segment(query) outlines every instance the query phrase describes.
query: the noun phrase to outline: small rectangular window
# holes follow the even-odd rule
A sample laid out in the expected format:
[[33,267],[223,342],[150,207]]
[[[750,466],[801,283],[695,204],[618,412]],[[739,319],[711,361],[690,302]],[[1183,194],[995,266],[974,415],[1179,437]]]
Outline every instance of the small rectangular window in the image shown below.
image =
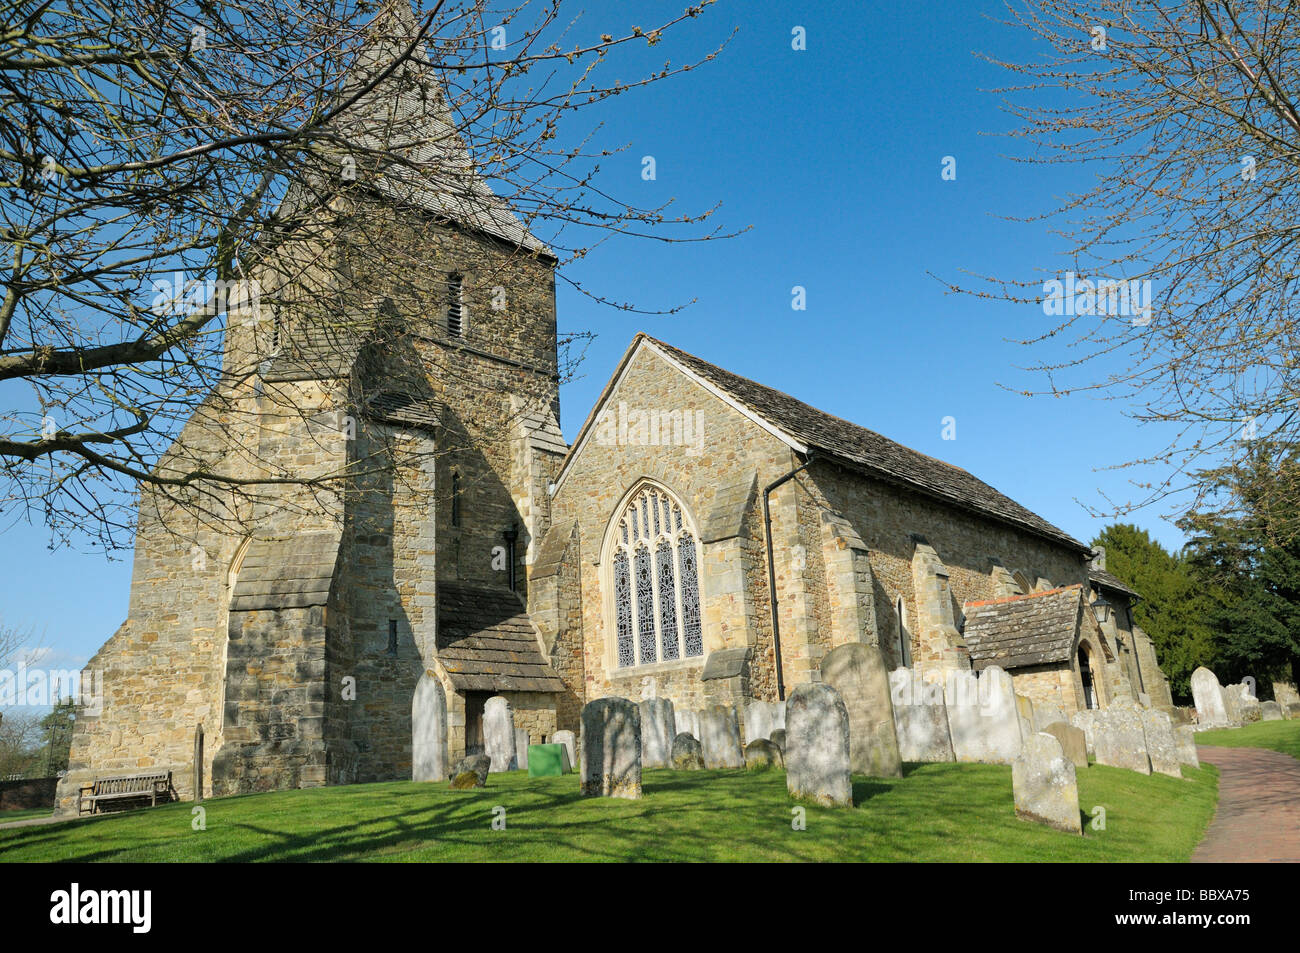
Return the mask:
[[388,640],[387,653],[391,656],[397,656],[397,620],[388,620]]
[[448,276],[447,327],[448,334],[453,337],[462,337],[464,330],[463,279],[461,275],[453,273]]

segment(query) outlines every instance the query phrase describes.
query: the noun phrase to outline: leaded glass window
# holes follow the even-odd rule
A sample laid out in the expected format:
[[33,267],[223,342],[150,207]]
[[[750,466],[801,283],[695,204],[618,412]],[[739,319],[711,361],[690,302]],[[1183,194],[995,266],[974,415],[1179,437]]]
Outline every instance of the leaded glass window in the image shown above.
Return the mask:
[[703,652],[696,538],[677,501],[661,490],[648,486],[634,496],[621,515],[613,537],[612,574],[617,665],[622,667],[703,656]]

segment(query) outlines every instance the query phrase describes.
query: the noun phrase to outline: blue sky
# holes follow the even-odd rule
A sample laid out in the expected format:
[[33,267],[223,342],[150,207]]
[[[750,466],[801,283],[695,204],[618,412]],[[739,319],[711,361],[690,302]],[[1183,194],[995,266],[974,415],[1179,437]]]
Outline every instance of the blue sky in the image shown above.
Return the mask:
[[[560,329],[597,332],[577,379],[562,390],[563,432],[571,440],[631,338],[638,329],[971,472],[1085,542],[1108,521],[1089,517],[1082,504],[1103,505],[1099,490],[1126,500],[1128,474],[1098,471],[1156,449],[1161,434],[1125,419],[1122,405],[1086,398],[1026,398],[1000,388],[1033,389],[1043,381],[1016,368],[1062,352],[1033,352],[1009,340],[1046,328],[1041,310],[952,295],[927,271],[957,282],[966,270],[1018,278],[1047,277],[1067,270],[1047,224],[1006,222],[1003,217],[1043,212],[1085,183],[1078,168],[1020,165],[1006,157],[1018,144],[992,134],[1015,125],[990,89],[1010,78],[974,55],[981,51],[1022,59],[1036,53],[1029,37],[991,20],[1001,6],[996,1],[804,4],[729,0],[636,59],[657,66],[707,52],[737,24],[739,32],[718,59],[684,76],[615,99],[600,109],[604,144],[630,144],[626,152],[604,163],[602,187],[632,204],[651,205],[672,197],[688,212],[722,201],[718,224],[750,230],[736,239],[682,245],[625,238],[605,244],[567,272],[598,293],[656,310],[699,298],[681,314],[661,317],[618,313],[559,286]],[[49,665],[82,663],[111,634],[126,614],[131,561],[48,549],[42,528],[18,525],[0,535],[0,619],[35,629],[56,652]],[[631,23],[648,27],[683,4],[635,3],[587,14],[592,32],[614,32]],[[1171,547],[1182,537],[1155,509],[1129,516]],[[807,288],[807,311],[791,310],[791,288]],[[790,49],[794,26],[806,28],[807,50]],[[644,155],[655,156],[657,179],[640,178]],[[942,157],[956,158],[956,180],[941,179]],[[943,419],[956,420],[956,440],[942,440]],[[609,71],[628,79],[636,71],[620,66]]]

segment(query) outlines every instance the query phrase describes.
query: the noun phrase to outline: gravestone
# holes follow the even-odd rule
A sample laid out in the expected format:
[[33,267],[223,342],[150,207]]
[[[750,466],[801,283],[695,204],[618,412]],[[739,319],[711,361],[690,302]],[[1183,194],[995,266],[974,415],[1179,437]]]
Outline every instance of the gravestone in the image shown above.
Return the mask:
[[1258,722],[1262,720],[1262,710],[1260,702],[1253,693],[1250,685],[1244,682],[1237,685],[1228,687],[1237,691],[1238,706],[1242,723],[1247,724]]
[[576,741],[574,733],[569,730],[558,730],[551,737],[551,742],[565,746],[568,752],[569,761],[571,765],[577,765],[577,759]]
[[675,770],[702,770],[705,766],[701,744],[694,736],[683,731],[674,737],[671,752],[671,767]]
[[561,776],[570,772],[572,768],[567,748],[563,744],[552,743],[548,744],[528,745],[527,766],[529,777],[544,777]]
[[1284,712],[1293,704],[1300,705],[1300,694],[1293,683],[1274,681],[1273,686],[1274,698]]
[[1017,817],[1073,834],[1082,835],[1075,764],[1065,756],[1057,737],[1048,733],[1035,733],[1023,740],[1021,753],[1012,763],[1013,798]]
[[507,699],[501,696],[493,696],[486,701],[482,718],[485,753],[491,758],[491,773],[501,773],[515,769],[516,749],[516,738],[512,708]]
[[990,666],[977,676],[975,672],[963,670],[949,671],[945,686],[945,698],[954,753],[957,761],[1010,764],[1018,757],[1023,738],[1011,677],[998,666]]
[[673,704],[670,699],[654,697],[645,699],[640,702],[642,757],[642,768],[666,768],[669,764],[672,742],[675,735],[675,722]]
[[640,710],[637,704],[623,698],[606,697],[585,704],[581,713],[581,765],[582,777],[581,792],[583,796],[602,796],[635,799],[641,797],[641,735]]
[[1094,740],[1097,763],[1130,770],[1144,774],[1151,774],[1151,769],[1141,715],[1135,710],[1109,709],[1099,713],[1094,730]]
[[760,700],[753,700],[745,707],[745,737],[747,742],[769,739],[772,731],[776,729],[776,706],[766,701]]
[[527,770],[529,766],[528,758],[529,756],[530,737],[525,729],[517,727],[515,733],[516,768],[520,770]]
[[1015,694],[1015,700],[1017,712],[1020,719],[1022,738],[1027,737],[1034,732],[1035,717],[1033,701],[1026,696]]
[[1192,693],[1198,717],[1198,723],[1202,726],[1223,726],[1229,724],[1229,713],[1223,689],[1214,673],[1205,667],[1199,667],[1193,673],[1190,680]]
[[952,745],[942,682],[926,682],[918,671],[906,668],[899,668],[890,673],[890,687],[900,759],[906,762],[951,762],[955,758]]
[[1044,732],[1056,738],[1062,749],[1064,755],[1077,768],[1086,768],[1088,764],[1088,759],[1085,734],[1082,729],[1072,726],[1063,721],[1059,721],[1044,727]]
[[1097,709],[1085,709],[1072,714],[1069,721],[1071,725],[1080,729],[1084,732],[1087,751],[1089,755],[1095,756],[1095,729],[1097,717],[1100,713]]
[[1173,731],[1172,722],[1168,715],[1162,712],[1150,710],[1140,712],[1144,733],[1144,737],[1152,771],[1181,779],[1180,761],[1177,744]]
[[778,728],[773,730],[772,734],[769,740],[784,752],[786,745],[786,728]]
[[806,683],[796,687],[787,700],[786,711],[787,748],[785,754],[788,792],[796,799],[807,800],[823,805],[853,807],[850,770],[850,722],[847,708],[835,689],[825,683]]
[[1283,720],[1283,717],[1280,705],[1275,701],[1266,701],[1261,704],[1262,721],[1278,721]]
[[452,769],[451,787],[455,789],[462,789],[470,787],[484,787],[490,770],[491,760],[488,755],[480,753],[468,756],[460,760]]
[[1178,726],[1173,729],[1178,759],[1181,764],[1189,765],[1195,768],[1199,768],[1199,759],[1195,742],[1194,729],[1190,726]]
[[712,705],[700,712],[700,739],[706,766],[710,769],[735,769],[744,768],[745,764],[737,715],[734,707],[725,705]]
[[1058,723],[1068,723],[1063,710],[1060,705],[1050,705],[1045,704],[1035,704],[1034,710],[1035,714],[1035,730],[1044,731],[1047,726]]
[[438,678],[426,670],[417,683],[412,700],[412,778],[418,782],[441,781],[449,777],[447,727],[448,722],[445,692]]
[[686,733],[691,734],[698,740],[700,736],[699,719],[699,712],[695,710],[675,710],[674,716],[675,722],[675,734]]
[[1225,709],[1227,714],[1227,724],[1232,727],[1240,727],[1243,723],[1243,714],[1240,703],[1240,696],[1237,690],[1237,686],[1229,684],[1221,687],[1221,691]]
[[749,743],[744,749],[745,765],[748,770],[778,768],[783,767],[783,756],[780,748],[767,739],[758,739]]
[[901,764],[893,710],[891,705],[889,676],[881,652],[877,647],[863,643],[847,643],[834,649],[823,658],[821,665],[821,681],[838,692],[849,714],[852,772],[875,777],[902,777]]

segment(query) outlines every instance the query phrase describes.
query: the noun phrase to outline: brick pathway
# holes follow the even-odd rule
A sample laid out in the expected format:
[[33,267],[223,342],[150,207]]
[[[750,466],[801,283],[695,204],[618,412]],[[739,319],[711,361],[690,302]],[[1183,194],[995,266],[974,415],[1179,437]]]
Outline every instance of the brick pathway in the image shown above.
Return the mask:
[[1220,771],[1220,797],[1216,813],[1204,838],[1192,856],[1192,862],[1300,862],[1300,761],[1280,752],[1255,748],[1197,747],[1198,757],[1215,765]]

